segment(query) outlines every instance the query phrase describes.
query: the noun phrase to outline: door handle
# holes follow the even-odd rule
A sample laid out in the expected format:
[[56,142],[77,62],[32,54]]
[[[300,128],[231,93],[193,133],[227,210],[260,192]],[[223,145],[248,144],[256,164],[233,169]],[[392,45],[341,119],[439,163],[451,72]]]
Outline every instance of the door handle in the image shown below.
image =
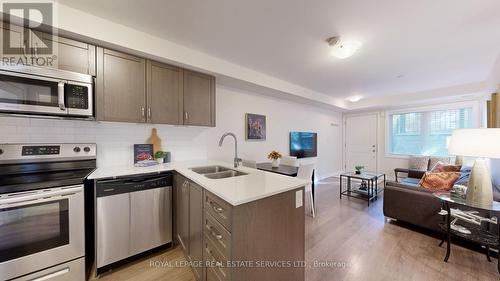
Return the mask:
[[20,204],[25,205],[36,204],[35,200],[54,200],[53,196],[57,198],[75,194],[83,191],[83,186],[78,185],[70,187],[56,190],[52,191],[39,192],[35,192],[32,194],[24,194],[16,196],[12,196],[9,198],[0,198],[0,206],[14,204]]
[[62,110],[66,110],[65,104],[64,91],[64,85],[65,85],[64,81],[60,81],[59,83],[58,81],[58,104],[60,109]]
[[148,107],[148,119],[151,119],[152,113],[151,114],[151,109],[152,108]]
[[141,107],[141,115],[144,119],[145,117],[145,108],[143,107]]
[[185,120],[188,120],[188,113],[189,112],[185,111]]

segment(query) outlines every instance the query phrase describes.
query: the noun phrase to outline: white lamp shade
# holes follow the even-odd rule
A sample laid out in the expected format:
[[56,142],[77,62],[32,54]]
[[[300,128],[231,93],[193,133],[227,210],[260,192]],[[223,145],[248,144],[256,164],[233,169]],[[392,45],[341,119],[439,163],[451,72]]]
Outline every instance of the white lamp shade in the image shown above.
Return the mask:
[[458,129],[454,130],[450,139],[448,150],[449,154],[453,155],[477,157],[488,158],[500,158],[500,128],[483,128],[481,129]]

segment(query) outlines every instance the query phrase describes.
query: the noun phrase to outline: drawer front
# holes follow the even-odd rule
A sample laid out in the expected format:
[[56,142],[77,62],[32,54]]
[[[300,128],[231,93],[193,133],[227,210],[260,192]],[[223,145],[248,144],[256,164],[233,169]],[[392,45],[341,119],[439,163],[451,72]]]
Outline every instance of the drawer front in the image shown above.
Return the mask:
[[220,223],[230,232],[231,226],[232,206],[223,200],[214,195],[209,192],[205,191],[205,209]]
[[214,268],[210,267],[208,267],[206,271],[206,276],[205,281],[222,281],[227,280],[229,279],[224,279],[219,276]]
[[225,267],[227,263],[227,259],[218,251],[211,240],[205,232],[204,247],[204,255],[205,265],[207,266],[207,270],[211,268],[213,269],[218,277],[220,277],[220,280],[230,280],[230,268]]
[[212,216],[209,212],[206,212],[204,222],[204,231],[209,238],[217,249],[226,259],[230,259],[231,249],[231,234],[215,219]]

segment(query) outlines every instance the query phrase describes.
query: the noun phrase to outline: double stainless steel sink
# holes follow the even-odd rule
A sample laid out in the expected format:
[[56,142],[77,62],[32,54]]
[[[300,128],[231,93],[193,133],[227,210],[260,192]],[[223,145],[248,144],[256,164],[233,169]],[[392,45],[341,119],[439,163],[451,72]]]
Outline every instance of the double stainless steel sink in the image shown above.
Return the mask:
[[220,166],[214,165],[216,166],[210,166],[198,167],[190,168],[190,170],[199,174],[201,174],[208,178],[213,179],[220,179],[239,176],[246,175],[248,174],[246,173]]

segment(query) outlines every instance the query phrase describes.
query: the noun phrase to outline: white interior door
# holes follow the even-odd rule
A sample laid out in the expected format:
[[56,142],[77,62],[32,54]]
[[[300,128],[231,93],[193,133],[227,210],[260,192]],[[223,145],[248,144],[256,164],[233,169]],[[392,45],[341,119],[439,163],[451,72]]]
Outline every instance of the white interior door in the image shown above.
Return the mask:
[[377,172],[377,115],[373,114],[372,115],[354,116],[348,116],[345,120],[345,143],[344,147],[345,157],[345,171],[355,171],[354,166],[364,166],[366,171],[370,171]]

